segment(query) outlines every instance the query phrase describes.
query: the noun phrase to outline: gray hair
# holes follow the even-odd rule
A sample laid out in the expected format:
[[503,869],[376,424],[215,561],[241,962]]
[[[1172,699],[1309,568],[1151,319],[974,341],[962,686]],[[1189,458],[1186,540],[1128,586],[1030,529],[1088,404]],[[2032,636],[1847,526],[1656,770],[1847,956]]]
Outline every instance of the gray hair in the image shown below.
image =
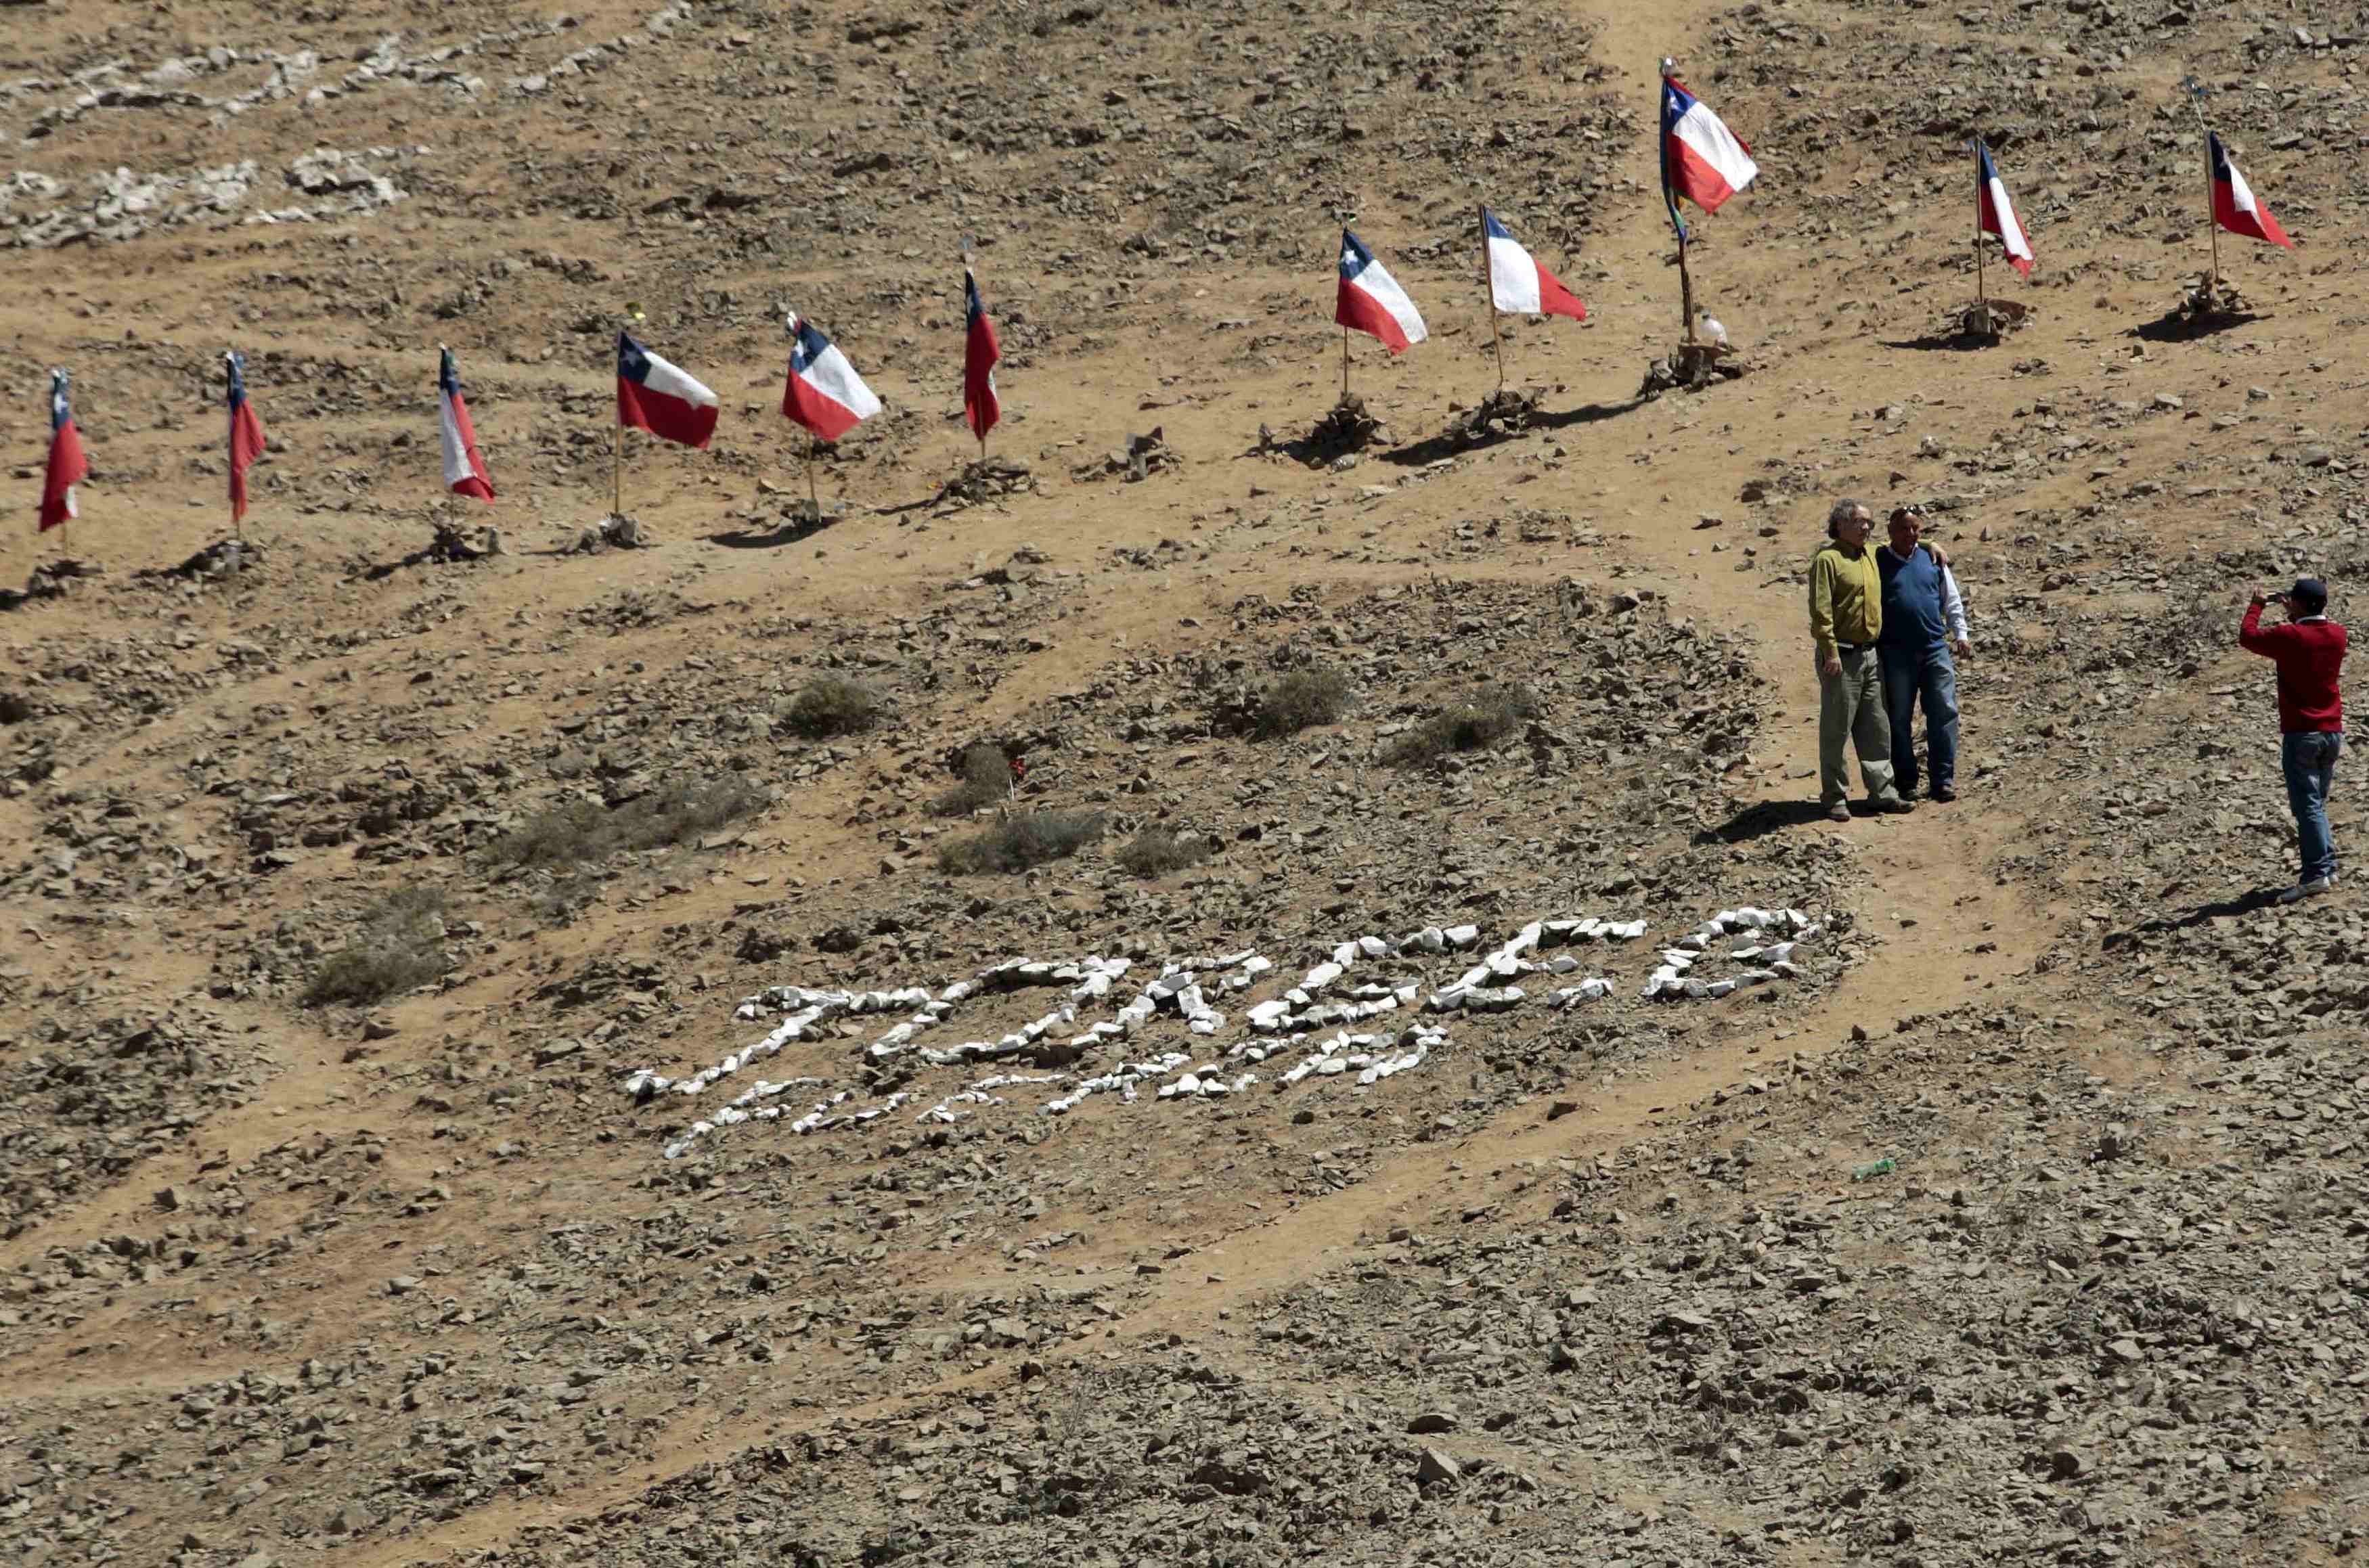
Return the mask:
[[1847,498],[1835,502],[1829,512],[1828,524],[1830,531],[1849,520],[1859,511],[1869,509],[1860,499]]

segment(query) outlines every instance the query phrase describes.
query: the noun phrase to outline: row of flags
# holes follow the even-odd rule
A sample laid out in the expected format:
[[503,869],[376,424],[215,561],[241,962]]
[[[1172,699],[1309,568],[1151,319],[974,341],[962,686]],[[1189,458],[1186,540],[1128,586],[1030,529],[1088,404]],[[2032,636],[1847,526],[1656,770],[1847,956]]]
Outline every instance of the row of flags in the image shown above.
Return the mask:
[[[620,429],[637,429],[666,441],[695,448],[707,447],[720,415],[720,399],[708,385],[620,331],[617,347],[617,421]],[[822,441],[836,441],[884,406],[847,359],[813,324],[792,312],[785,322],[793,341],[781,412]],[[497,498],[491,474],[479,448],[455,359],[448,347],[440,350],[438,395],[442,477],[450,493],[489,502]],[[60,368],[52,372],[52,432],[37,532],[61,527],[79,515],[76,487],[89,474],[86,455],[71,411],[69,372]],[[966,318],[965,420],[981,443],[1001,417],[993,372],[1001,354],[971,269],[965,268]],[[262,424],[246,389],[244,357],[233,351],[223,357],[228,418],[229,498],[235,525],[247,510],[246,470],[268,450]]]
[[[1427,329],[1414,303],[1366,243],[1345,226],[1342,229],[1334,322],[1347,329],[1377,338],[1394,356],[1427,338]],[[1496,215],[1484,207],[1479,215],[1493,311],[1507,313],[1563,315],[1582,321],[1587,316],[1585,304],[1517,241]]]
[[[1759,171],[1748,145],[1665,67],[1661,84],[1660,153],[1665,198],[1683,251],[1687,232],[1677,203],[1683,199],[1709,214],[1753,182]],[[707,447],[720,415],[720,399],[709,386],[620,330],[617,347],[617,425],[695,449]],[[884,406],[847,358],[813,323],[792,312],[784,324],[793,340],[781,412],[820,441],[835,442]],[[1427,338],[1416,303],[1369,247],[1345,225],[1341,235],[1334,321],[1347,332],[1369,334],[1396,355]],[[1518,242],[1496,214],[1480,210],[1482,248],[1493,311],[1586,319],[1585,304]],[[451,493],[490,502],[497,492],[477,444],[453,354],[441,350],[438,378],[443,479]],[[980,447],[1001,417],[994,373],[1001,349],[971,267],[965,266],[964,415]],[[71,411],[69,373],[61,368],[52,374],[52,434],[38,526],[43,533],[78,516],[76,486],[88,474],[87,459]],[[2237,168],[2217,134],[2207,130],[2214,226],[2291,249],[2293,243]],[[2028,279],[2036,258],[1989,150],[1979,138],[1971,144],[1975,156],[1976,239],[1996,238],[2010,265]],[[246,391],[243,356],[225,354],[230,499],[235,524],[246,515],[247,468],[267,450],[264,430]]]
[[[885,406],[845,355],[811,321],[791,312],[784,322],[792,341],[781,413],[821,441],[834,442]],[[717,395],[702,382],[621,331],[618,339],[618,424],[696,449],[707,447],[721,411]],[[999,342],[971,269],[965,267],[966,332],[964,406],[966,422],[981,443],[1001,417],[993,372],[1001,358]]]

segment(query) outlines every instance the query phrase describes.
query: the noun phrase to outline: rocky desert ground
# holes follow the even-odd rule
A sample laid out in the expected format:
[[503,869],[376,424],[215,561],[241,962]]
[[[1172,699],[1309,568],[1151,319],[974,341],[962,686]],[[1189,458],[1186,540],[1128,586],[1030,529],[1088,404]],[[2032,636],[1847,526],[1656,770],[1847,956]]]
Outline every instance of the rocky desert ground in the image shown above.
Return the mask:
[[[2232,646],[2247,589],[2314,570],[2347,609],[2367,585],[2369,15],[2355,7],[1821,0],[1720,5],[742,3],[23,0],[0,7],[0,325],[12,347],[1,727],[0,1556],[33,1565],[914,1565],[2339,1563],[2369,1533],[2369,921],[2358,890],[2274,907],[2294,866],[2267,665]],[[1898,818],[1820,820],[1803,581],[1830,500],[1927,507],[1971,600],[1961,800]],[[1698,229],[1694,278],[1750,368],[1697,392],[1638,393],[1680,324],[1652,132],[1661,55],[1756,148],[1763,178]],[[612,338],[629,302],[642,338],[723,395],[712,451],[626,441],[623,496],[644,548],[577,547],[611,509]],[[1384,433],[1352,452],[1309,440],[1339,393],[1331,264],[1347,219],[1426,310],[1433,340],[1351,368]],[[2245,316],[2190,331],[2173,310],[2208,253],[2191,74],[2295,252],[2224,240]],[[1504,323],[1525,429],[1472,430],[1495,375],[1473,223],[1484,200],[1591,305],[1591,320]],[[777,406],[786,307],[829,330],[888,404],[807,475]],[[1967,342],[1974,133],[1987,136],[2041,256],[2031,281],[1987,273],[2031,319],[1997,345]],[[965,480],[959,252],[969,244],[1005,349],[1000,482]],[[51,365],[68,365],[94,470],[68,537],[33,534]],[[498,501],[441,494],[433,388],[438,344],[457,352]],[[235,347],[272,444],[230,548],[218,363]],[[452,559],[430,542],[492,522],[501,553]],[[2349,766],[2333,811],[2340,848],[2363,828]]]

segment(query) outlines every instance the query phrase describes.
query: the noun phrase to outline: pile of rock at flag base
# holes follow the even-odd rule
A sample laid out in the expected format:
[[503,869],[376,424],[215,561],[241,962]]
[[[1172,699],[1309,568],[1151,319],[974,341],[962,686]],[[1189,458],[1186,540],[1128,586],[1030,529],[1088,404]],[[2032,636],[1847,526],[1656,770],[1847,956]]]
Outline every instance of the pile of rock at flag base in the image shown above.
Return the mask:
[[[1750,370],[1718,318],[1697,303],[1683,202],[1710,216],[1760,172],[1748,145],[1677,79],[1672,61],[1662,62],[1657,143],[1663,200],[1676,237],[1683,339],[1648,362],[1639,396],[1702,390]],[[1352,390],[1352,335],[1366,334],[1398,356],[1429,337],[1418,306],[1370,246],[1344,224],[1337,255],[1334,321],[1342,327],[1341,396],[1300,440],[1280,442],[1262,425],[1257,452],[1281,452],[1316,466],[1346,465],[1356,452],[1392,439],[1384,415]],[[651,539],[625,508],[625,429],[695,449],[709,446],[721,409],[712,388],[620,330],[612,513],[578,537],[578,550],[648,545]],[[1463,413],[1450,433],[1470,441],[1521,431],[1539,420],[1550,388],[1508,388],[1500,313],[1588,320],[1588,309],[1487,207],[1479,209],[1477,240],[1489,302],[1497,387]],[[819,527],[828,516],[815,491],[814,457],[884,406],[840,348],[793,311],[784,319],[791,343],[782,416],[807,432],[807,500],[790,516],[791,528]],[[2208,151],[2210,267],[2158,325],[2193,331],[2248,317],[2249,304],[2222,271],[2217,235],[2226,231],[2292,250],[2294,244],[2246,180],[2203,115],[2203,88],[2187,78]],[[966,252],[963,417],[980,450],[933,500],[940,515],[1019,495],[1036,483],[1025,464],[990,457],[987,437],[1002,417],[994,373],[1001,347]],[[1987,246],[2028,281],[2036,257],[1987,144],[1974,139],[1975,301],[1952,314],[1942,330],[1972,347],[1997,341],[2029,320],[2030,306],[1988,294]],[[450,494],[493,505],[497,496],[452,351],[441,349],[436,386],[442,482]],[[36,532],[63,531],[79,513],[78,489],[89,467],[69,402],[69,373],[52,372],[52,435]],[[248,395],[243,357],[224,354],[230,510],[234,536],[248,508],[247,472],[269,450],[261,420]],[[1081,483],[1116,477],[1134,484],[1182,464],[1157,428],[1070,471]],[[419,559],[463,562],[501,553],[498,532],[475,543],[446,519]],[[27,591],[61,593],[76,574],[51,574]],[[629,303],[628,322],[645,319]]]
[[[1383,419],[1356,394],[1345,392],[1337,403],[1310,429],[1303,440],[1290,446],[1291,453],[1311,467],[1325,467],[1338,463],[1344,458],[1371,447],[1389,444],[1391,433]],[[1271,444],[1271,436],[1262,425],[1262,451]]]
[[1072,467],[1071,477],[1078,482],[1092,482],[1116,477],[1127,483],[1139,483],[1156,475],[1182,468],[1182,456],[1164,441],[1164,427],[1156,427],[1147,433],[1127,435],[1123,448],[1096,458],[1089,459]]
[[932,503],[934,515],[944,516],[1030,491],[1034,484],[1030,465],[1013,459],[1000,457],[983,457],[967,462],[957,474],[943,482]]

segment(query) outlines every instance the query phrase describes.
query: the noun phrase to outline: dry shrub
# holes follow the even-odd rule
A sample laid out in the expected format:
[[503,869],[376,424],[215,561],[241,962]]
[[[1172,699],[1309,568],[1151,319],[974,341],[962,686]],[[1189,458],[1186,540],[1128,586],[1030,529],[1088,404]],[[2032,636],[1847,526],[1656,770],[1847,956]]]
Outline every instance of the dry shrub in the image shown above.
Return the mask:
[[809,738],[821,738],[862,732],[874,727],[884,715],[884,704],[877,693],[861,683],[841,675],[825,674],[813,678],[795,694],[783,716],[783,723],[792,731]]
[[440,889],[409,887],[389,894],[365,914],[362,926],[347,945],[326,961],[308,984],[301,1001],[308,1007],[344,1002],[363,1007],[436,980],[452,967],[444,948],[446,898]]
[[565,868],[602,860],[621,851],[652,849],[682,842],[751,813],[765,804],[763,791],[736,776],[714,780],[674,783],[612,808],[587,800],[569,801],[541,814],[495,843],[488,852],[495,864],[529,867]]
[[1493,749],[1510,738],[1540,711],[1535,698],[1524,686],[1507,683],[1493,683],[1477,688],[1399,738],[1387,751],[1387,760],[1397,766],[1431,764],[1451,754]]
[[1261,738],[1280,738],[1308,727],[1337,722],[1349,708],[1351,694],[1348,680],[1338,670],[1328,666],[1313,666],[1284,674],[1264,692],[1251,721],[1252,733]]
[[1181,835],[1168,829],[1154,827],[1141,830],[1116,853],[1114,859],[1122,869],[1139,877],[1152,878],[1182,870],[1207,857],[1214,848],[1209,840],[1200,835]]
[[1002,818],[986,831],[943,844],[936,854],[940,870],[955,875],[1020,871],[1074,854],[1079,849],[1101,837],[1107,822],[1103,813],[1089,811],[1040,811]]
[[1011,760],[1001,749],[986,743],[969,748],[962,758],[962,782],[933,802],[930,809],[935,815],[946,817],[964,816],[1007,797],[1012,788]]

